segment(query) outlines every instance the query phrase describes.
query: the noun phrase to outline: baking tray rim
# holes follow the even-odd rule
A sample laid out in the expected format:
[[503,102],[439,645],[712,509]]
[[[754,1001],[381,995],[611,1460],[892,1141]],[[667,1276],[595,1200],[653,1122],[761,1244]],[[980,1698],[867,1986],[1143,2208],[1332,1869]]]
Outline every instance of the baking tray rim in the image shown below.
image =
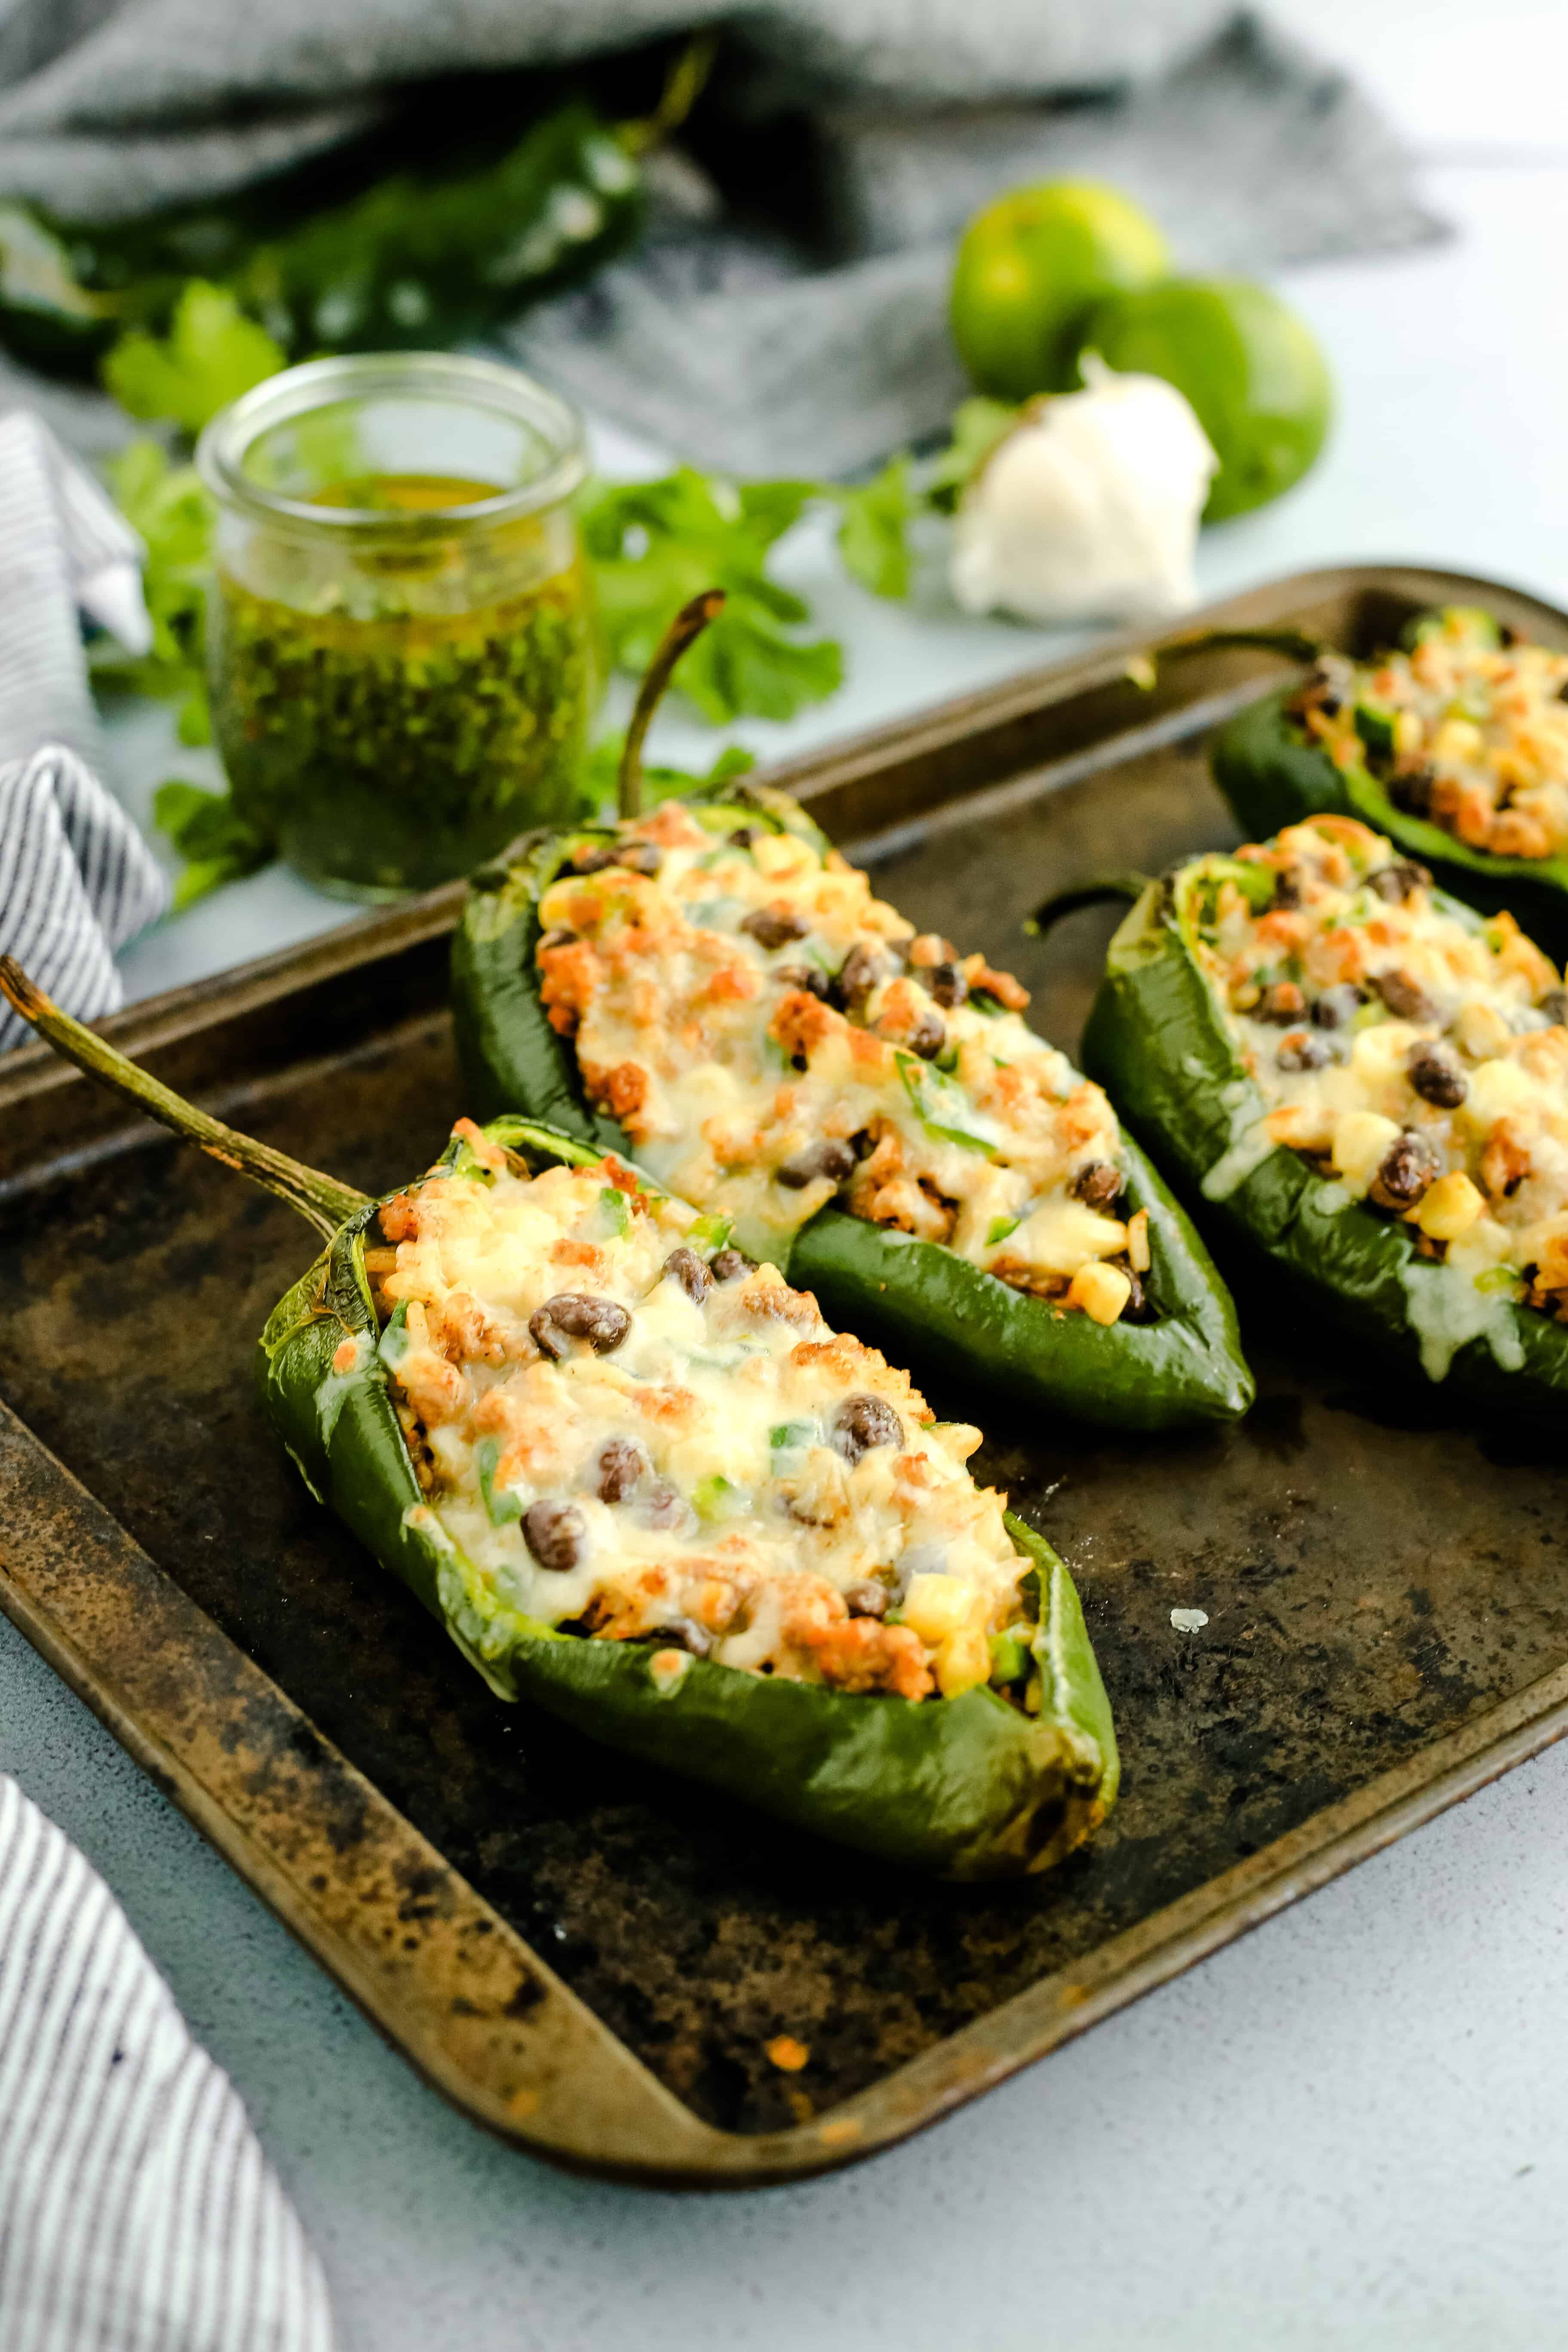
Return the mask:
[[[750,2187],[807,2178],[863,2158],[937,2121],[1438,1814],[1568,1733],[1568,1661],[1448,1731],[1272,1843],[924,2051],[845,2102],[786,2130],[749,2136],[707,2125],[668,2090],[185,1593],[0,1401],[0,1467],[56,1495],[73,1534],[37,1549],[31,1580],[17,1565],[16,1521],[0,1514],[0,1609],[412,2063],[457,2105],[500,2136],[573,2169],[650,2186]],[[141,1599],[177,1612],[220,1674],[274,1713],[334,1781],[374,1807],[384,1864],[442,1878],[450,1913],[512,1972],[510,2005],[456,2000],[476,2030],[444,2039],[426,2006],[387,1990],[372,1937],[356,1937],[299,1883],[285,1848],[332,1840],[331,1821],[297,1817],[298,1840],[269,1836],[246,1784],[245,1748],[184,1706],[135,1708],[110,1644],[91,1650],[92,1612],[75,1555],[89,1528],[117,1554]],[[1285,575],[1185,615],[1176,629],[1128,631],[1065,662],[1045,666],[757,772],[813,800],[843,782],[1127,677],[1129,661],[1203,630],[1256,625],[1334,593],[1422,590],[1442,599],[1504,599],[1568,631],[1568,614],[1524,590],[1425,564],[1362,562]],[[289,995],[437,939],[455,926],[464,887],[456,885],[130,1007],[98,1025],[136,1052],[151,1053]],[[0,1057],[0,1107],[81,1081],[40,1045]],[[500,2053],[510,2088],[502,2097],[486,2074]],[[1109,737],[1104,765],[1125,756]],[[621,2121],[602,2129],[605,2100]]]

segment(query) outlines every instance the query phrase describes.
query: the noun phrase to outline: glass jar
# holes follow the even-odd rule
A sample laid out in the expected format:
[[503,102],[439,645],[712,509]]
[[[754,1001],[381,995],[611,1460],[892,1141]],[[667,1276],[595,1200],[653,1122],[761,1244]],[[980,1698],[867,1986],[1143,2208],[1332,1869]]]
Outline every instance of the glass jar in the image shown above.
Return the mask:
[[214,728],[237,813],[275,839],[287,863],[324,891],[359,900],[391,900],[455,878],[499,851],[517,832],[576,812],[586,731],[599,684],[596,625],[571,499],[587,467],[582,420],[567,404],[518,372],[474,358],[417,353],[355,355],[305,363],[262,383],[212,421],[198,443],[197,466],[216,504],[216,591],[209,602],[208,674]]

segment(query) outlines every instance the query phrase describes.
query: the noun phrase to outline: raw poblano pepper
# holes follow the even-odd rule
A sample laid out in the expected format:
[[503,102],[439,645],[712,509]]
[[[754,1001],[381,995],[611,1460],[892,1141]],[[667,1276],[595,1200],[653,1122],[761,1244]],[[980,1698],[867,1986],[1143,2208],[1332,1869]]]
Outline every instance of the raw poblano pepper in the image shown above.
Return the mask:
[[[699,1655],[562,1630],[520,1613],[447,1535],[418,1481],[393,1398],[394,1331],[377,1309],[364,1256],[384,1205],[233,1131],[182,1100],[48,1003],[9,959],[0,959],[0,990],[65,1056],[174,1131],[290,1203],[322,1238],[321,1255],[272,1313],[261,1339],[258,1364],[263,1405],[309,1486],[430,1610],[500,1698],[534,1703],[612,1747],[749,1801],[785,1821],[900,1865],[957,1880],[1038,1872],[1089,1836],[1113,1802],[1120,1771],[1110,1712],[1071,1578],[1048,1543],[1010,1514],[1005,1524],[1036,1606],[1014,1635],[994,1642],[992,1678],[952,1697],[868,1695],[741,1670]],[[598,1169],[602,1152],[543,1125],[516,1117],[493,1121],[484,1139],[541,1163]],[[457,1134],[432,1175],[468,1172],[473,1145]],[[638,1179],[654,1204],[665,1197]],[[489,1485],[485,1499],[506,1516]]]

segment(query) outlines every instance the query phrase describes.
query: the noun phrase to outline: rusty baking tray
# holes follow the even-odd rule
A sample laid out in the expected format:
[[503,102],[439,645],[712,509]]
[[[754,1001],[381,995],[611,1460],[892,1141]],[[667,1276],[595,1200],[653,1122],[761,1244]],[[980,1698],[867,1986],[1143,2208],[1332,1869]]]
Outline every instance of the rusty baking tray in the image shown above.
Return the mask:
[[[979,2093],[1534,1752],[1568,1727],[1568,1551],[1555,1448],[1470,1426],[1448,1398],[1364,1385],[1363,1366],[1264,1294],[1240,1301],[1261,1399],[1234,1432],[1138,1444],[993,1413],[983,1466],[1061,1548],[1078,1576],[1118,1715],[1127,1769],[1122,1802],[1096,1846],[1045,1879],[998,1890],[932,1889],[778,1830],[491,1698],[416,1605],[307,1498],[251,1400],[253,1336],[308,1249],[298,1223],[27,1048],[0,1067],[0,1605],[407,2056],[476,2119],[561,2162],[640,2181],[744,2185],[801,2176],[868,2154]],[[1214,651],[1161,664],[1152,690],[1129,677],[1130,640],[797,762],[786,775],[841,841],[867,846],[889,894],[915,919],[1022,971],[1047,1034],[1071,1045],[1089,1002],[1107,925],[1090,914],[1031,944],[1019,920],[1048,888],[1131,855],[1147,866],[1234,836],[1204,766],[1206,729],[1280,667],[1259,652]],[[287,1150],[377,1191],[431,1158],[459,1103],[443,999],[449,891],[115,1018],[109,1029],[162,1075]],[[1482,601],[1549,641],[1568,645],[1568,616],[1489,583],[1414,569],[1361,568],[1289,579],[1196,616],[1226,627],[1302,625],[1364,647],[1434,601]],[[803,2069],[781,2074],[765,2046],[784,2032],[809,2047]],[[1173,1608],[1206,1611],[1201,1632],[1175,1631]]]

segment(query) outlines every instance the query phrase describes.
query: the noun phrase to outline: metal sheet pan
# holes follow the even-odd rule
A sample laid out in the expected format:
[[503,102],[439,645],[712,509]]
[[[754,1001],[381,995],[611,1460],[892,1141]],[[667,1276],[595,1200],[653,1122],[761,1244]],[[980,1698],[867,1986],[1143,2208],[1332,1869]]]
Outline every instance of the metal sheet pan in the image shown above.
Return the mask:
[[[177,1148],[32,1047],[0,1061],[0,1604],[416,2064],[479,2121],[563,2163],[639,2180],[738,2186],[803,2176],[870,2153],[1008,2075],[1534,1751],[1568,1728],[1568,1548],[1552,1448],[1469,1426],[1444,1395],[1390,1399],[1321,1335],[1252,1292],[1240,1302],[1261,1401],[1237,1431],[1150,1444],[993,1414],[981,1466],[1062,1549],[1077,1573],[1116,1706],[1127,1766],[1123,1801],[1096,1846],[1046,1879],[1000,1890],[931,1889],[776,1830],[492,1699],[416,1606],[307,1497],[262,1423],[250,1391],[253,1337],[309,1247],[289,1213]],[[1071,1045],[1091,994],[1108,925],[1088,913],[1038,944],[1020,938],[1020,918],[1049,888],[1133,853],[1146,866],[1234,835],[1204,765],[1205,730],[1280,667],[1234,648],[1159,660],[1152,689],[1128,674],[1142,640],[918,716],[781,772],[907,913],[1021,971],[1046,1034]],[[115,1018],[110,1032],[167,1078],[286,1149],[377,1190],[428,1161],[460,1105],[442,999],[451,890]],[[1428,602],[1480,601],[1550,641],[1568,645],[1568,617],[1489,583],[1409,569],[1365,567],[1276,583],[1185,625],[1305,626],[1364,647]],[[809,2045],[805,2068],[781,2074],[765,2052],[780,2032]],[[1173,1608],[1206,1611],[1200,1633],[1175,1631]],[[941,1410],[942,1365],[921,1368]]]

